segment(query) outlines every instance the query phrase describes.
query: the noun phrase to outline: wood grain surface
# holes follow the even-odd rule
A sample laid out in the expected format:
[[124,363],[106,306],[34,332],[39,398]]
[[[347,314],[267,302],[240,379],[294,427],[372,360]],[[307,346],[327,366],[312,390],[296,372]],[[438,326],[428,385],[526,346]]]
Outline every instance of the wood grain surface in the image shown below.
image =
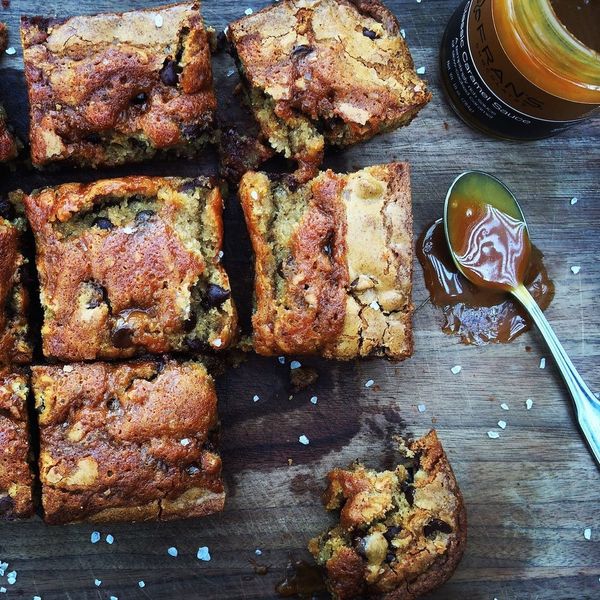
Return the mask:
[[[225,512],[207,519],[160,524],[47,527],[40,520],[0,525],[0,557],[19,573],[12,587],[0,576],[0,585],[9,588],[5,598],[89,600],[116,597],[120,600],[273,598],[289,555],[307,558],[306,541],[331,521],[318,500],[326,471],[359,457],[377,468],[392,462],[391,434],[421,435],[435,424],[463,489],[469,517],[469,540],[466,554],[454,577],[430,599],[600,599],[600,476],[574,422],[571,402],[550,357],[544,370],[538,364],[547,351],[541,338],[532,331],[509,345],[467,347],[440,331],[441,315],[428,301],[420,267],[415,265],[415,355],[399,366],[376,360],[342,364],[313,360],[302,361],[317,368],[320,378],[311,388],[290,397],[289,366],[255,356],[219,380],[225,474],[230,494]],[[466,169],[485,169],[504,180],[522,202],[535,244],[544,252],[557,294],[546,315],[591,388],[600,391],[599,359],[600,355],[600,183],[599,118],[558,137],[528,144],[487,139],[464,126],[446,105],[439,84],[438,47],[444,27],[458,0],[389,1],[399,19],[418,67],[423,65],[435,98],[411,126],[328,158],[328,164],[343,171],[398,158],[412,164],[415,235],[440,214],[444,195],[454,176]],[[18,52],[0,61],[0,96],[22,135],[26,130],[26,101],[17,26],[20,14],[68,15],[158,5],[153,1],[63,0],[13,0],[0,16],[10,27],[10,43]],[[234,193],[227,202],[226,264],[235,280],[235,292],[247,320],[252,281],[248,241]],[[0,172],[0,192],[62,181],[91,179],[109,172],[59,172],[44,176],[23,168],[14,173]],[[215,56],[215,70],[223,117],[230,118],[239,103],[232,93],[237,80],[229,56]],[[219,30],[250,7],[256,10],[267,2],[204,1],[205,21]],[[110,171],[114,173],[190,173],[215,171],[215,159],[210,152],[198,163],[170,162]],[[94,529],[114,535],[114,544],[89,542]],[[509,424],[494,441],[486,434],[502,418]],[[199,546],[209,546],[211,561],[196,560]],[[256,575],[251,560],[270,566],[266,575]],[[177,559],[166,554],[170,545],[179,548]],[[297,443],[303,433],[311,440],[307,447]],[[453,365],[463,365],[458,376],[449,371]],[[584,539],[584,528],[592,528],[591,541]],[[526,398],[534,400],[531,411],[525,409]],[[572,265],[582,266],[577,276],[570,271]]]

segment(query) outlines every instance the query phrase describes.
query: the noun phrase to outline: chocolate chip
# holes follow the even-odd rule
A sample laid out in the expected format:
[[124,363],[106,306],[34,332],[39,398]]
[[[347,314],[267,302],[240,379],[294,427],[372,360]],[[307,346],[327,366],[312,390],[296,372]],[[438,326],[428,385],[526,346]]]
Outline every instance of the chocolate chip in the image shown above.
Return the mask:
[[104,230],[110,230],[114,228],[114,224],[110,221],[110,219],[103,217],[96,217],[92,223],[92,226]]
[[165,59],[165,60],[159,74],[161,80],[165,85],[170,86],[176,86],[178,82],[179,77],[177,67],[177,63],[173,60],[169,59]]
[[189,350],[193,352],[203,352],[207,351],[209,347],[206,342],[197,338],[192,337],[188,337],[184,340]]
[[200,138],[202,134],[206,133],[206,128],[203,124],[193,123],[192,124],[188,124],[182,127],[182,134],[185,139],[190,140],[194,140]]
[[390,563],[395,561],[396,560],[396,556],[395,553],[389,552],[386,556],[385,562]]
[[93,144],[98,144],[102,143],[102,138],[99,133],[93,132],[88,134],[87,134],[84,139],[86,141]]
[[401,527],[397,526],[390,526],[384,534],[383,534],[385,538],[388,542],[391,542],[397,535],[401,530]]
[[446,533],[452,533],[452,527],[447,523],[439,519],[433,519],[423,527],[423,534],[427,537],[434,536],[437,532]]
[[16,216],[16,212],[14,207],[12,203],[8,199],[4,198],[0,198],[0,216],[5,219],[10,221],[14,220]]
[[116,329],[112,332],[111,339],[112,343],[115,347],[123,349],[131,347],[133,344],[133,337],[134,331],[130,327],[126,326],[121,326]]
[[186,332],[190,332],[195,328],[198,321],[197,315],[195,311],[191,311],[188,317],[188,318],[183,321],[183,330]]
[[197,178],[187,178],[182,184],[179,188],[179,191],[185,193],[192,192],[198,188],[202,186],[202,182]]
[[356,537],[354,540],[354,546],[357,553],[361,556],[366,558],[367,555],[366,552],[367,545],[366,538],[362,537]]
[[152,217],[156,214],[155,211],[148,209],[142,210],[137,213],[135,217],[135,223],[139,225],[146,223],[151,220]]
[[205,295],[203,301],[203,305],[207,308],[214,308],[219,306],[223,304],[226,300],[230,298],[230,291],[223,288],[218,285],[210,283],[207,287]]
[[291,55],[294,58],[301,59],[305,57],[309,54],[315,49],[307,45],[298,45],[293,48]]
[[106,405],[108,410],[112,412],[117,412],[120,408],[120,404],[118,399],[114,397],[112,397],[107,401]]
[[367,37],[372,40],[380,38],[379,37],[379,36],[375,31],[371,30],[366,27],[363,27],[363,35]]
[[401,489],[404,494],[409,505],[410,506],[412,507],[414,503],[414,497],[415,491],[414,487],[406,482],[401,483]]
[[140,93],[131,99],[131,103],[137,105],[142,105],[146,103],[148,98],[147,94],[143,92]]

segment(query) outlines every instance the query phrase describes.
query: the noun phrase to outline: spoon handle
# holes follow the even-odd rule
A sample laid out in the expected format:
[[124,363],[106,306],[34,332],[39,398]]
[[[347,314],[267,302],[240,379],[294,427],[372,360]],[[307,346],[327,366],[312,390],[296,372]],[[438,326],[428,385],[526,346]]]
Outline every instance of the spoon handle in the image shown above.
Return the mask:
[[527,289],[522,284],[512,291],[513,295],[521,302],[535,322],[543,336],[558,366],[575,404],[579,425],[599,466],[600,466],[600,401],[587,386],[576,369],[557,337],[542,311]]

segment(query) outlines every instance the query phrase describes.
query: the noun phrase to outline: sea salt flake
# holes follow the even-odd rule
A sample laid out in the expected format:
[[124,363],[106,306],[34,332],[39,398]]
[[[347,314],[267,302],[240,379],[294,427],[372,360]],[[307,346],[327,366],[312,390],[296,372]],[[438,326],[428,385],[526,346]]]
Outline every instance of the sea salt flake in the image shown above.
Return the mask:
[[32,600],[42,600],[42,598],[41,597],[36,595],[37,596],[33,596]]
[[2,586],[1,588],[0,586],[0,593],[5,593],[7,592],[7,588],[6,588]]
[[259,196],[258,192],[256,190],[252,190],[250,193],[251,198],[255,200],[258,200]]
[[107,534],[105,540],[107,544],[111,545],[114,543],[114,539],[113,535],[109,534]]
[[256,548],[255,553],[258,556],[262,555],[262,551],[258,548]]
[[316,405],[318,401],[318,397],[316,396],[314,396],[310,398],[310,402],[314,405]]
[[281,364],[285,364],[285,357],[283,356],[279,356],[278,358],[278,362]]
[[425,74],[426,70],[427,69],[423,66],[418,68],[417,67],[416,72],[417,74],[421,75]]
[[507,424],[504,420],[499,420],[498,423],[497,423],[500,428],[504,430],[506,428]]
[[577,274],[580,272],[581,268],[579,265],[573,265],[575,266],[571,266],[571,268],[570,268],[573,274]]
[[197,554],[197,558],[202,561],[209,561],[211,560],[211,556],[208,547],[204,546],[199,548]]
[[490,431],[487,432],[488,437],[491,439],[497,439],[501,436],[500,435],[498,432],[490,430]]
[[545,369],[546,363],[546,361],[545,357],[540,358],[539,367],[541,369]]
[[461,372],[462,368],[463,367],[459,365],[455,365],[450,369],[453,374],[455,375]]
[[95,579],[94,582],[94,583],[96,587],[100,587],[102,583],[103,582],[99,579]]
[[180,440],[180,444],[183,446],[188,446],[190,444],[190,440],[188,438],[184,438]]
[[533,405],[533,400],[529,398],[528,398],[525,403],[526,407],[527,410],[531,410],[531,409]]
[[234,68],[229,68],[226,73],[227,77],[230,77],[234,75],[236,71]]
[[116,596],[110,596],[110,599],[108,600],[118,600],[118,597]]
[[220,348],[222,344],[222,340],[220,338],[216,338],[213,342],[213,345],[218,348],[219,346]]
[[17,573],[14,569],[6,575],[8,584],[13,585],[16,583],[17,577]]
[[90,537],[90,540],[92,544],[94,544],[100,541],[101,537],[101,536],[100,532],[96,531],[93,531]]
[[591,536],[592,532],[591,528],[585,528],[583,534],[585,539],[589,541],[590,539],[591,541]]
[[64,367],[63,365],[63,372],[69,373],[73,371],[74,370],[73,366],[69,365],[65,365]]
[[247,8],[246,10],[245,8],[244,14],[248,16],[253,14],[253,9],[251,8]]
[[422,413],[426,411],[426,405],[424,404],[419,404],[418,407],[417,406],[419,412]]
[[370,379],[365,383],[365,387],[368,388],[372,387],[374,384],[374,380]]
[[173,557],[177,557],[178,555],[178,551],[176,547],[169,547],[167,551],[168,554]]
[[219,251],[218,256],[219,259],[222,259],[224,255],[224,253],[221,249],[221,251]]
[[258,395],[254,395],[253,397],[253,401],[256,402],[260,400],[260,397]]
[[158,14],[159,15],[156,15],[154,19],[155,25],[157,28],[161,28],[163,26],[164,20],[162,15]]
[[380,310],[380,306],[377,301],[372,301],[369,306],[373,309],[376,310]]
[[295,360],[290,363],[290,369],[293,370],[297,369],[301,367],[301,363],[298,361]]
[[572,197],[570,200],[570,204],[573,205],[577,203],[578,202],[578,198],[576,197]]
[[301,444],[303,445],[307,445],[310,443],[308,437],[305,435],[300,435],[298,439]]
[[5,52],[6,52],[7,55],[12,55],[16,54],[16,49],[13,47],[8,47]]
[[403,38],[406,38],[406,33],[405,29],[400,29],[400,32]]
[[141,581],[138,581],[138,585],[140,588],[144,588],[146,584],[145,583],[143,580],[139,580]]
[[505,403],[503,403],[499,406],[504,410],[507,411],[509,410],[509,406]]

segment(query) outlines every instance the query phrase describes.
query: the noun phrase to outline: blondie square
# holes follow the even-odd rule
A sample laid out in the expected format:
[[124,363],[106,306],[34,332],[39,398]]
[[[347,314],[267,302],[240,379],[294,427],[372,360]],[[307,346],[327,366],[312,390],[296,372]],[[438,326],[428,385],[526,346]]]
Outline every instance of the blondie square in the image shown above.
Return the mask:
[[213,381],[202,364],[157,358],[117,364],[96,363],[33,367],[32,382],[40,427],[40,476],[45,520],[52,524],[82,521],[118,521],[165,520],[188,517],[200,517],[223,509],[225,495],[221,477],[221,459],[216,450],[217,402]]
[[248,102],[264,134],[275,150],[298,161],[299,167],[298,177],[302,182],[315,175],[322,160],[325,145],[346,146],[409,123],[431,97],[424,83],[416,74],[411,56],[393,14],[377,0],[285,0],[230,24],[227,32],[232,52],[237,61]]
[[28,385],[28,377],[24,372],[13,370],[3,367],[0,371],[0,520],[29,517],[33,514],[32,491],[33,478],[29,463],[30,457],[29,431],[27,407]]
[[[0,163],[8,161],[16,157],[18,153],[18,147],[17,142],[12,132],[8,127],[6,113],[2,105],[0,105]],[[0,56],[3,54],[7,47],[8,41],[8,34],[6,26],[4,23],[0,22]]]
[[25,269],[27,261],[22,254],[22,239],[26,224],[20,208],[8,200],[0,198],[0,364],[22,364],[30,362],[32,357],[32,349],[29,335],[28,314],[28,294],[25,284]]
[[21,32],[30,105],[30,136],[32,161],[37,167],[62,160],[84,166],[115,165],[150,158],[159,151],[170,151],[180,155],[193,156],[210,139],[216,105],[213,87],[208,33],[203,24],[199,2],[188,2],[122,13],[64,18],[22,17]]
[[49,358],[71,361],[126,357],[147,353],[158,354],[171,351],[202,351],[208,348],[222,350],[229,346],[237,331],[236,311],[230,294],[229,281],[220,261],[223,228],[221,192],[211,180],[204,178],[127,177],[84,184],[67,184],[35,192],[23,198],[29,220],[35,235],[41,299],[44,315],[42,333],[44,354]]
[[263,173],[248,172],[240,183],[240,196],[255,253],[255,309],[253,317],[254,345],[257,352],[264,355],[293,354],[316,354],[335,359],[349,359],[374,355],[399,360],[412,354],[412,218],[409,169],[406,163],[392,163],[368,168],[346,175],[326,171],[302,186],[286,182],[286,178],[275,180]]
[[328,486],[323,499],[327,510],[339,511],[339,524],[309,542],[309,549],[319,564],[325,569],[328,588],[335,600],[374,596],[387,600],[413,600],[439,586],[451,576],[461,559],[466,543],[467,532],[466,514],[461,493],[450,465],[436,433],[433,429],[421,439],[406,443],[399,440],[402,460],[394,470],[378,472],[357,462],[347,469],[334,469],[328,476]]

